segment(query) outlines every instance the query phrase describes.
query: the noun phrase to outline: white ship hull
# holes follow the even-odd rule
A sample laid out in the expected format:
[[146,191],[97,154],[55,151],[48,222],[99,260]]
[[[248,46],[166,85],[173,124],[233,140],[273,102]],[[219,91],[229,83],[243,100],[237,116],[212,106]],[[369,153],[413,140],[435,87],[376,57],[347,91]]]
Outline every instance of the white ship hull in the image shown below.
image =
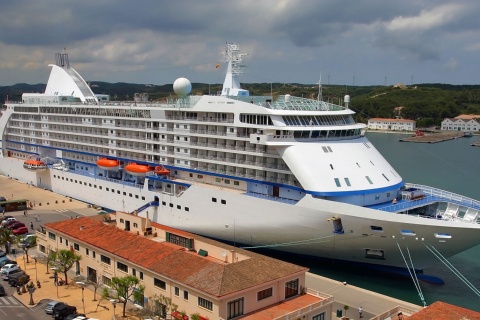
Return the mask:
[[[240,244],[244,247],[262,247],[299,254],[366,264],[373,264],[391,267],[407,268],[398,246],[405,252],[408,246],[415,269],[421,269],[432,264],[436,259],[425,245],[432,245],[446,257],[454,255],[478,244],[480,225],[423,218],[406,215],[401,215],[335,202],[318,199],[307,196],[295,205],[278,202],[208,187],[192,186],[186,190],[179,196],[161,192],[153,192],[142,188],[128,186],[66,171],[56,170],[34,173],[22,169],[22,162],[12,158],[0,158],[0,173],[73,198],[114,210],[131,212],[157,197],[160,203],[139,213],[161,224],[207,236]],[[328,220],[333,216],[341,218],[345,233],[335,234],[332,225]],[[434,237],[435,233],[446,233],[452,236],[448,241]],[[417,236],[401,236],[401,230],[414,230]],[[372,225],[382,227],[383,232],[374,232],[370,229]],[[383,253],[375,259],[373,250]],[[120,194],[106,191],[108,189],[120,190]],[[135,195],[142,196],[147,200],[135,199]],[[370,256],[366,256],[366,249],[372,250]],[[74,183],[69,180],[85,182],[83,184]],[[212,198],[216,198],[218,202],[212,202]],[[189,207],[188,213],[183,209]],[[92,188],[89,184],[97,186]]]

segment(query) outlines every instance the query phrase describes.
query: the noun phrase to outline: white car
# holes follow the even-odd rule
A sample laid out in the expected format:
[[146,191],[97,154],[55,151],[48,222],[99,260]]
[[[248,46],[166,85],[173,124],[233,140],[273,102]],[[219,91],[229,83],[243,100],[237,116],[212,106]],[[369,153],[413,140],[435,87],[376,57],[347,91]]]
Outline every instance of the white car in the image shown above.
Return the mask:
[[7,264],[1,268],[0,271],[3,275],[4,271],[5,273],[12,270],[19,269],[21,268],[16,264]]
[[16,218],[10,217],[12,218],[8,218],[2,221],[1,224],[3,226],[5,226],[8,222],[12,221],[16,221]]

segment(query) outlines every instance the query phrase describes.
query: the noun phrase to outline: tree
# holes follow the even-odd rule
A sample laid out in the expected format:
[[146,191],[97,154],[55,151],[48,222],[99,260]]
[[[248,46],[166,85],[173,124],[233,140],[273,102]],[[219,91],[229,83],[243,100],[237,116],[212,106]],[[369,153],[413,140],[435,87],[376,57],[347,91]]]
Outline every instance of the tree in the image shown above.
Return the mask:
[[154,294],[154,296],[149,298],[149,308],[152,313],[153,316],[158,316],[164,318],[169,314],[171,314],[178,309],[178,305],[172,303],[172,299],[164,296],[160,294],[161,295]]
[[127,316],[126,315],[126,305],[128,300],[132,297],[137,300],[143,299],[144,286],[139,285],[139,279],[134,276],[129,275],[124,277],[113,277],[109,285],[111,289],[105,288],[102,293],[102,297],[108,299],[113,299],[117,300],[117,303],[123,303],[123,317]]
[[57,271],[63,273],[65,277],[65,283],[68,284],[67,273],[72,267],[75,263],[81,260],[81,256],[76,254],[72,250],[64,249],[57,252],[56,255],[55,263],[57,267]]
[[47,269],[47,272],[45,273],[49,274],[49,265],[53,263],[56,259],[56,252],[54,251],[50,251],[48,255],[46,256],[45,261]]
[[102,284],[102,275],[96,276],[95,277],[92,273],[88,278],[87,282],[93,286],[94,288],[94,297],[93,301],[97,301],[96,296],[97,291],[98,289]]
[[10,252],[11,247],[17,242],[17,238],[13,233],[11,229],[4,227],[0,229],[0,246],[4,246],[5,248],[6,253],[9,254]]
[[[29,263],[29,259],[28,252],[29,249],[36,246],[36,235],[32,240],[27,243],[22,243],[21,248],[22,246],[22,250],[23,249],[27,259],[26,262]],[[21,238],[18,238],[17,242],[21,242]]]

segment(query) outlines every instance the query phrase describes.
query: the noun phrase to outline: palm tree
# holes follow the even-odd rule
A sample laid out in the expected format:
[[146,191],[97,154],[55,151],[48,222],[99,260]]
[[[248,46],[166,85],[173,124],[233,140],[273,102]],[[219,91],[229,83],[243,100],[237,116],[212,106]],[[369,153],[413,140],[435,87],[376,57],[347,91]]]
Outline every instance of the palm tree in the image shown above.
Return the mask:
[[17,242],[17,238],[13,233],[11,229],[7,228],[3,227],[5,228],[0,228],[0,246],[4,246],[5,248],[6,253],[9,254],[10,252],[11,247]]

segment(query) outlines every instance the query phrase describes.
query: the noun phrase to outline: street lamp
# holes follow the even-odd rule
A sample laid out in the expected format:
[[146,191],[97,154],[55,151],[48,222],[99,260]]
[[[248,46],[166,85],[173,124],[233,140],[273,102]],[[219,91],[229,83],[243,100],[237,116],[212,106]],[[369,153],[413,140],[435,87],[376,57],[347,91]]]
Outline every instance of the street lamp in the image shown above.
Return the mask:
[[37,258],[38,257],[34,256],[33,257],[35,264],[35,268],[36,280],[37,285],[38,283],[38,276],[36,264],[37,264]]
[[113,318],[116,319],[116,313],[115,315],[116,311],[116,305],[117,301],[115,299],[111,299],[110,302],[111,302],[113,306],[114,312]]
[[58,290],[58,277],[57,268],[55,267],[51,267],[53,268],[49,268],[54,271],[54,281],[56,288],[57,294],[57,298],[59,297]]
[[84,314],[86,314],[85,310],[84,297],[84,288],[86,284],[83,282],[76,282],[76,284],[80,286],[82,290],[82,301]]

